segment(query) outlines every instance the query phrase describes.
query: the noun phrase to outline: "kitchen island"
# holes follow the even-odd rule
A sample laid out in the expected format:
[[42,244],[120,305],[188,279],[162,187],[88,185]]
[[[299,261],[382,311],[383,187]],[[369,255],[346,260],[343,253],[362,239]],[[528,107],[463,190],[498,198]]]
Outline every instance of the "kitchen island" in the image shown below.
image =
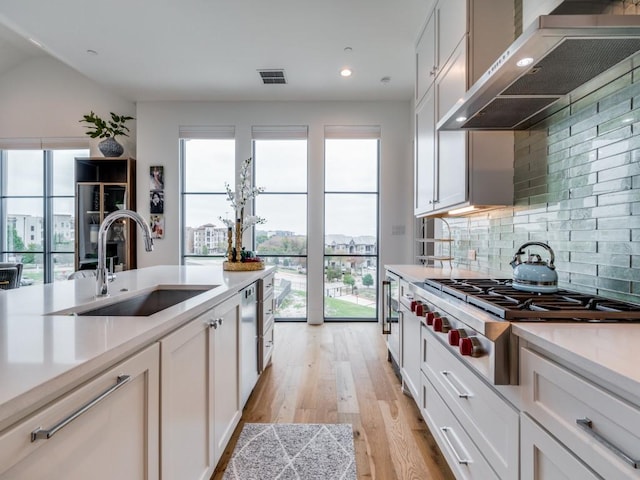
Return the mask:
[[[229,370],[239,367],[238,340],[240,302],[238,292],[249,285],[273,274],[273,267],[253,272],[225,272],[219,267],[187,266],[158,266],[118,273],[109,287],[110,297],[95,299],[96,278],[86,278],[7,291],[0,299],[0,450],[14,451],[13,433],[30,415],[35,418],[61,397],[73,396],[104,373],[136,360],[140,355],[150,357],[158,366],[141,370],[142,398],[159,401],[159,392],[150,392],[149,387],[159,388],[163,359],[167,368],[172,359],[166,353],[187,343],[180,343],[186,328],[192,326],[191,333],[197,332],[199,341],[207,350],[200,349],[199,354],[208,358],[203,366],[190,361],[194,370],[212,371],[215,355],[207,353],[217,336],[229,340],[218,346],[218,353],[227,347],[234,358],[225,358]],[[74,313],[112,304],[158,288],[176,290],[186,289],[203,290],[199,294],[149,316],[79,315]],[[158,467],[151,454],[147,459],[144,478],[156,478]],[[159,428],[157,424],[150,434],[143,437],[145,450],[157,440]],[[54,440],[27,441],[22,434],[20,442],[31,448]],[[60,440],[71,433],[74,427],[70,425],[58,434]],[[157,403],[145,421],[158,417]],[[61,408],[54,418],[63,418],[69,411]],[[234,422],[242,406],[235,405]],[[47,425],[33,424],[27,428],[43,428]],[[11,460],[3,457],[0,465]],[[227,391],[233,397],[234,387]],[[219,358],[218,369],[224,366]]]

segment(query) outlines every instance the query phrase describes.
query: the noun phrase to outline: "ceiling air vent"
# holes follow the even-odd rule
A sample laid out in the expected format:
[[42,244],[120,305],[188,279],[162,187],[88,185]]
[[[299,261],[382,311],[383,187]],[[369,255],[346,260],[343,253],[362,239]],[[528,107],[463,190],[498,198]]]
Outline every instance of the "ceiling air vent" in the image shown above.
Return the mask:
[[265,70],[258,70],[264,84],[286,84],[287,82],[284,73],[284,69],[267,69]]

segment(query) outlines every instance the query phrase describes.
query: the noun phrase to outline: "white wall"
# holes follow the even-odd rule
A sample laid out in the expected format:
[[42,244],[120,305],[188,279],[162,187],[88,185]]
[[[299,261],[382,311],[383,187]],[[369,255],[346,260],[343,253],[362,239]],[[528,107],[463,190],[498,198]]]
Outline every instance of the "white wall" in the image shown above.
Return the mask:
[[[93,140],[85,135],[85,129],[79,121],[84,114],[92,110],[104,118],[112,111],[118,114],[124,114],[135,116],[135,104],[112,93],[52,57],[42,57],[25,62],[0,77],[0,139],[50,138],[73,137],[86,139],[91,149],[91,155],[102,156],[97,148],[97,140]],[[125,147],[125,155],[135,156],[135,121],[131,121],[132,134],[128,137],[119,137],[118,141]]]
[[[413,262],[413,218],[412,214],[413,186],[411,111],[409,102],[218,102],[214,103],[188,102],[140,102],[137,109],[137,173],[138,211],[148,216],[149,208],[147,197],[149,166],[163,165],[165,174],[165,238],[155,241],[154,252],[148,253],[138,244],[138,266],[145,266],[180,262],[179,229],[179,127],[187,125],[234,125],[236,130],[236,155],[239,160],[251,157],[251,127],[255,125],[307,125],[309,129],[308,149],[309,153],[308,185],[309,189],[308,275],[309,291],[318,293],[309,297],[309,320],[315,322],[322,318],[323,244],[323,191],[324,125],[381,125],[381,157],[380,190],[381,216],[379,252],[381,264]],[[405,227],[405,235],[392,235],[393,226]]]

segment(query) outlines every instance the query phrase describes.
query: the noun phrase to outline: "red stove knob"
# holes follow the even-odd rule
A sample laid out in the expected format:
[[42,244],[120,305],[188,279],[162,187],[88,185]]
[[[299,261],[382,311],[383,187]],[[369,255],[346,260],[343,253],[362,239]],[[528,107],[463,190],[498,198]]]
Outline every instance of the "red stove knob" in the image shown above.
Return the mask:
[[465,330],[461,329],[453,329],[448,332],[448,341],[450,345],[455,346],[459,346],[460,340],[462,338],[466,338],[467,336]]
[[415,312],[416,308],[417,302],[418,301],[412,300],[410,306],[411,311],[414,312]]
[[462,355],[478,357],[482,354],[482,347],[477,337],[471,336],[472,337],[460,338],[459,343],[459,350]]
[[428,312],[426,315],[426,324],[430,326],[433,325],[434,319],[436,318],[435,315],[437,315],[433,312]]
[[424,305],[419,301],[418,301],[416,306],[415,311],[416,316],[423,316],[424,312]]
[[449,323],[447,319],[442,317],[435,317],[433,321],[433,330],[437,332],[441,332],[445,333],[449,331],[450,327]]

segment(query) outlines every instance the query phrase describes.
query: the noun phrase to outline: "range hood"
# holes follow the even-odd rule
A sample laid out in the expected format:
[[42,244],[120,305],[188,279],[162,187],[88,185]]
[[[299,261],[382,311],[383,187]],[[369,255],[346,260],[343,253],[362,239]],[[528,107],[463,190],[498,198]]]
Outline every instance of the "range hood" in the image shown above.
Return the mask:
[[595,82],[610,81],[640,65],[640,56],[635,56],[640,50],[640,15],[547,15],[538,17],[496,61],[437,124],[438,130],[518,130],[525,129],[566,105],[571,97],[579,98],[571,92],[585,94],[594,89]]

